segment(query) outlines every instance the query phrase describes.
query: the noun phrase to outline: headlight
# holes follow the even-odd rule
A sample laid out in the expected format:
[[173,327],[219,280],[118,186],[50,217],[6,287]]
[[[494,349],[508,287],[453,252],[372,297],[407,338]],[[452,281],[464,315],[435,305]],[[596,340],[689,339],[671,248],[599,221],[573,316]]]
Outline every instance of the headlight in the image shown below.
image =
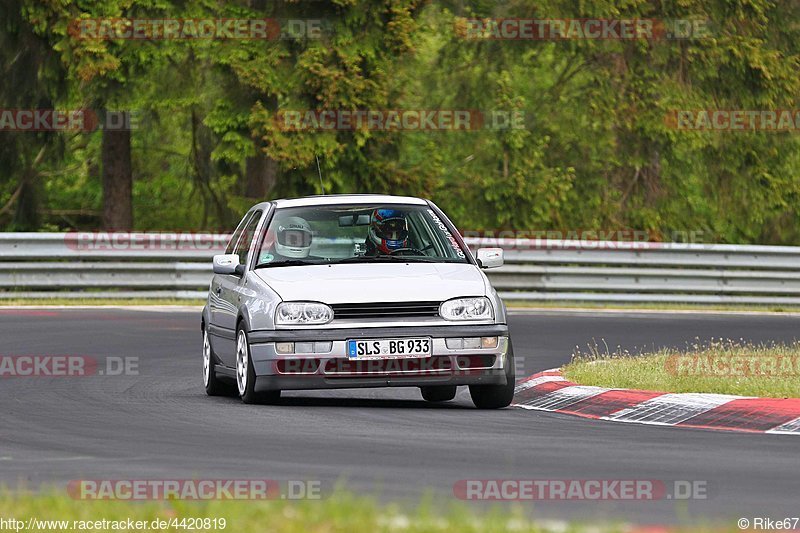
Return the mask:
[[276,317],[275,321],[276,325],[314,325],[325,324],[329,322],[333,319],[333,312],[331,308],[325,304],[313,302],[283,302],[278,305],[276,312]]
[[494,318],[492,306],[488,298],[481,297],[475,298],[460,298],[447,301],[442,304],[440,308],[440,316],[447,320],[475,320],[492,319]]

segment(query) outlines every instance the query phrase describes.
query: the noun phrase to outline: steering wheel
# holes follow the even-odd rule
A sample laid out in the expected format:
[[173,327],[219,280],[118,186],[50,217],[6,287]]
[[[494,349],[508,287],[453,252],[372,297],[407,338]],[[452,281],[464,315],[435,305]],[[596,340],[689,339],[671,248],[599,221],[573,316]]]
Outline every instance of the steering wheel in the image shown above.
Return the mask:
[[425,255],[423,250],[413,247],[403,247],[405,248],[400,248],[390,251],[389,254],[390,256],[399,255],[414,255],[423,256]]

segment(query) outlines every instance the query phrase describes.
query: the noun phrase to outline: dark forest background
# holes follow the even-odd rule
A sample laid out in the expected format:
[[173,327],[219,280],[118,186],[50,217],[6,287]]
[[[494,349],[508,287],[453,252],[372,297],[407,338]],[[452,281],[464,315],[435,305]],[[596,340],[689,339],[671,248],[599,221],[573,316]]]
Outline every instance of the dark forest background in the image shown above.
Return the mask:
[[[459,1],[373,0],[294,1],[128,0],[4,0],[0,5],[0,107],[7,109],[78,109],[130,113],[135,129],[56,132],[0,132],[0,228],[7,231],[53,231],[73,229],[229,229],[254,201],[321,192],[315,156],[319,157],[326,192],[381,192],[430,197],[464,230],[615,230],[632,227],[669,240],[678,232],[701,234],[706,241],[800,245],[800,132],[713,132],[676,129],[666,118],[675,109],[795,110],[800,92],[800,4],[794,0]],[[70,29],[77,18],[273,18],[323,21],[322,38],[297,37],[273,40],[99,40],[75,38]],[[519,111],[526,127],[469,131],[282,131],[274,122],[278,111],[299,109],[459,109]],[[708,35],[676,39],[514,41],[464,38],[463,17],[571,18],[697,20],[707,23]]]

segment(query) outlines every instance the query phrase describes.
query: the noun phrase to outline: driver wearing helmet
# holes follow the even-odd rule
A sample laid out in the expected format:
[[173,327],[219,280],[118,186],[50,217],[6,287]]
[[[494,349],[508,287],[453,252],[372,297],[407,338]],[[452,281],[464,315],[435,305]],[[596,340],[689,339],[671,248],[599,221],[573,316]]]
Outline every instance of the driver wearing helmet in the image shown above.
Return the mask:
[[396,250],[408,247],[408,226],[405,212],[394,209],[377,209],[372,212],[366,247],[366,255],[370,256],[379,255],[388,255]]
[[275,236],[275,244],[274,249],[276,254],[279,258],[296,259],[300,259],[308,257],[311,249],[312,237],[312,231],[310,226],[306,220],[302,218],[293,216],[281,221],[277,224],[277,230]]

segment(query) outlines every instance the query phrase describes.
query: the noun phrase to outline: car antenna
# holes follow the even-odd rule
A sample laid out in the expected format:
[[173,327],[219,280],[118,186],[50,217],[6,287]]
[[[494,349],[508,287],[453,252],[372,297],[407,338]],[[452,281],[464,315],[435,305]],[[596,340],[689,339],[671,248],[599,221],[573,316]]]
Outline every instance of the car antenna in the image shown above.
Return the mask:
[[318,169],[318,171],[322,193],[324,195],[326,195],[323,182],[320,165],[318,155],[315,154],[316,161]]

